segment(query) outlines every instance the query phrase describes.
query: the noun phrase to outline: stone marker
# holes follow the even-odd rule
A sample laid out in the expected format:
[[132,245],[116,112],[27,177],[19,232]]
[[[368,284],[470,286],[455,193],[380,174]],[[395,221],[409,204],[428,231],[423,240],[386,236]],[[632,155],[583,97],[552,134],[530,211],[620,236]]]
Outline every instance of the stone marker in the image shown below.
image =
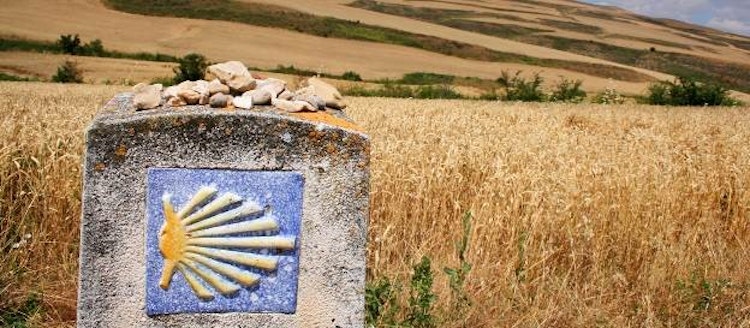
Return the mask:
[[208,106],[194,105],[134,112],[133,94],[120,94],[106,104],[87,131],[83,199],[78,306],[78,327],[363,327],[366,235],[368,222],[369,182],[369,139],[360,129],[337,110],[289,113],[267,106],[256,106],[249,110],[212,109]]

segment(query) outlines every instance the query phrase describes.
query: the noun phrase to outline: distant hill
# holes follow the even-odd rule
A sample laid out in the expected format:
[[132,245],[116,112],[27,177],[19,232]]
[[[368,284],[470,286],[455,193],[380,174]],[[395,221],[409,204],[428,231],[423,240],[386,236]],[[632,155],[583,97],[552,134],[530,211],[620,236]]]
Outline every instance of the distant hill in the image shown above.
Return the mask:
[[612,85],[625,93],[641,93],[650,82],[684,75],[750,94],[750,38],[673,20],[644,17],[619,8],[561,0],[489,0],[480,2],[465,0],[402,1],[390,0],[319,0],[303,5],[294,0],[255,0],[251,1],[183,0],[157,1],[139,0],[76,0],[68,2],[30,0],[5,4],[0,16],[2,35],[50,41],[62,34],[79,33],[83,39],[100,39],[113,50],[158,52],[175,55],[198,51],[213,60],[238,59],[253,67],[271,67],[287,65],[334,74],[354,71],[366,79],[398,78],[406,73],[425,72],[494,79],[504,70],[541,73],[548,81],[556,81],[561,76],[571,79],[582,79],[587,90],[601,90]]

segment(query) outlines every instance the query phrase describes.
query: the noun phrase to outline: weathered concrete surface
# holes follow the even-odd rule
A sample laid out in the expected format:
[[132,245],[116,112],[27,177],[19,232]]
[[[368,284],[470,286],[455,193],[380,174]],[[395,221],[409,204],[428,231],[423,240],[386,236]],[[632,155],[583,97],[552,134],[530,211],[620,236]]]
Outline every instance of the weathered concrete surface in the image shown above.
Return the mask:
[[[95,119],[87,133],[81,238],[78,327],[360,327],[364,326],[364,282],[369,183],[369,140],[355,125],[341,117],[341,113],[287,116],[269,108],[246,110],[216,110],[201,106],[189,106],[176,109],[158,109],[132,113],[132,95],[122,94],[110,101]],[[146,171],[153,167],[242,169],[247,170],[286,170],[300,172],[304,178],[303,206],[297,310],[295,314],[251,313],[226,313],[176,314],[148,317],[145,310],[146,272]]]

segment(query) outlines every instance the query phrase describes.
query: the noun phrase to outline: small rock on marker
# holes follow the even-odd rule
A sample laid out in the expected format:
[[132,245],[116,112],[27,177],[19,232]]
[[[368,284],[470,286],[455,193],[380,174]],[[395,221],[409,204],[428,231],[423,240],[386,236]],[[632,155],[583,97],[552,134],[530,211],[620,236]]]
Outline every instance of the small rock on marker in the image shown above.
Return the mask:
[[253,106],[253,102],[251,97],[242,95],[244,96],[233,98],[232,103],[233,103],[235,107],[245,109],[251,109]]
[[209,101],[210,107],[221,108],[227,107],[232,104],[231,103],[231,96],[223,94],[224,93],[217,93],[210,97]]

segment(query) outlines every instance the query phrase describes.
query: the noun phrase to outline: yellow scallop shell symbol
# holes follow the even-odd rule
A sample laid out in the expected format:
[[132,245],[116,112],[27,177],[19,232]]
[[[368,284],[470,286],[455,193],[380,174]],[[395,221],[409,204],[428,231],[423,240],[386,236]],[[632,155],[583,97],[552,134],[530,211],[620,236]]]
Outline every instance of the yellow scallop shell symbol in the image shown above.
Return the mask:
[[[163,210],[165,220],[160,232],[159,247],[164,259],[164,264],[159,284],[162,289],[168,290],[175,271],[179,270],[196,295],[203,300],[212,300],[215,294],[203,284],[205,283],[223,295],[233,294],[243,287],[251,286],[259,282],[261,276],[234,264],[272,271],[277,268],[278,257],[262,255],[246,251],[252,249],[267,249],[290,250],[295,248],[296,240],[295,236],[231,236],[251,232],[278,232],[279,224],[273,217],[264,217],[248,220],[241,220],[247,217],[256,217],[264,211],[257,203],[244,199],[233,193],[227,193],[215,198],[217,190],[214,186],[200,188],[192,198],[177,212],[173,207],[170,194],[164,194],[162,198]],[[240,206],[230,209],[232,205],[240,204]]]

